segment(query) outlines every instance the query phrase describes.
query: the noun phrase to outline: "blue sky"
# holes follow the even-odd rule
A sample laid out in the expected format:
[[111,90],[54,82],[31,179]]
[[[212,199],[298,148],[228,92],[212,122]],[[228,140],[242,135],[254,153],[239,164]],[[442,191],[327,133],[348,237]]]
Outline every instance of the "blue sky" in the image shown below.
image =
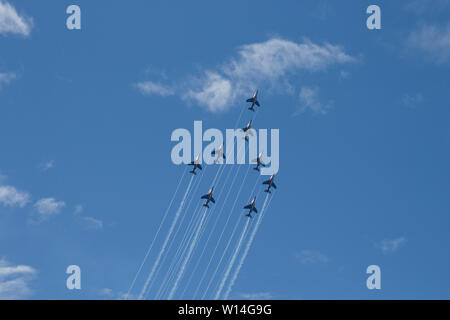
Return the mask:
[[[276,178],[278,187],[231,293],[230,298],[319,299],[380,299],[449,298],[449,256],[450,164],[449,91],[450,40],[449,1],[311,1],[229,1],[225,2],[137,1],[75,1],[81,8],[82,30],[66,29],[66,9],[70,1],[50,1],[0,0],[0,298],[65,299],[122,299],[131,283],[186,167],[172,164],[170,135],[175,128],[193,129],[193,120],[202,120],[204,128],[231,129],[254,89],[259,88],[261,107],[254,122],[255,128],[280,128],[280,170]],[[215,245],[214,240],[230,215],[225,237],[242,215],[256,181],[259,207],[263,198],[256,172],[245,167],[227,166],[216,187],[216,202],[175,297],[191,298]],[[215,165],[198,175],[183,214],[187,223],[201,203],[198,197],[207,192],[218,169]],[[166,222],[131,294],[138,295],[170,225]],[[365,10],[371,3],[381,6],[382,30],[367,30]],[[65,269],[73,263],[82,269],[82,290],[67,290]],[[366,267],[379,264],[382,274],[382,290],[366,289]],[[186,172],[168,217],[171,222],[189,178]],[[174,255],[170,251],[155,281],[162,281]],[[252,116],[246,109],[238,125],[242,128]],[[210,230],[215,230],[209,243],[205,238]],[[222,265],[213,286],[220,280]]]

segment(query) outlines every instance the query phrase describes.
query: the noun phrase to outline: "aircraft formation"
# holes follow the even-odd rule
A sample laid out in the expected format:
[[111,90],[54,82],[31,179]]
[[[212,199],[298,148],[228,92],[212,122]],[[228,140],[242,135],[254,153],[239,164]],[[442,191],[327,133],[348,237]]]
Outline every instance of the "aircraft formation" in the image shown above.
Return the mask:
[[[215,198],[214,200],[213,195],[214,185],[207,194],[201,196],[201,199],[205,199],[207,201],[202,205],[208,209],[210,203],[215,203]],[[211,155],[216,157],[214,163],[219,163],[221,158],[226,159],[223,149],[223,145],[218,148],[219,149],[211,151]],[[252,97],[245,101],[252,104],[251,105],[248,110],[255,112],[254,106],[260,107],[259,101],[257,100],[258,96],[258,89]],[[250,204],[243,207],[243,209],[248,209],[249,211],[246,215],[247,217],[252,218],[251,212],[258,213],[258,211],[255,205],[256,201],[256,197],[254,197]],[[264,154],[261,152],[255,160],[251,161],[257,165],[252,169],[259,172],[261,167],[265,167],[265,164],[262,159]],[[264,191],[271,194],[270,188],[278,188],[274,182],[275,175],[273,174],[270,179],[263,182],[262,184],[267,185],[267,187]],[[202,166],[199,162],[199,154],[195,159],[195,160],[188,164],[190,166],[194,166],[190,173],[196,175],[196,168],[202,170]],[[246,126],[241,129],[245,134],[245,140],[248,141],[247,135],[252,133],[251,129],[252,127],[252,120],[250,120]]]

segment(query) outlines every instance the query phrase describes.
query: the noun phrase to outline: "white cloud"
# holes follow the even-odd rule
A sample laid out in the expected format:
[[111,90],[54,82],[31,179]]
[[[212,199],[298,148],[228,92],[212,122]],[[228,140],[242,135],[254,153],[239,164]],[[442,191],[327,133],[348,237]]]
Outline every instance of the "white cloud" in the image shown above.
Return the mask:
[[102,229],[103,227],[103,221],[96,219],[92,217],[83,217],[82,219],[87,229],[96,230]]
[[344,70],[340,71],[339,75],[341,79],[348,79],[350,77],[350,73],[346,71],[342,71]]
[[17,206],[22,208],[23,207],[30,201],[30,196],[28,193],[20,191],[15,188],[11,186],[1,186],[0,184],[0,203],[4,205],[5,206],[11,206],[9,207]]
[[6,35],[10,33],[12,34],[16,34],[25,36],[29,36],[32,26],[32,19],[24,16],[19,15],[15,8],[7,2],[0,0],[0,34]]
[[423,52],[433,61],[438,64],[444,63],[450,61],[450,23],[446,24],[448,25],[443,26],[429,25],[425,25],[411,33],[407,41],[408,45],[413,48],[417,48]]
[[294,114],[296,115],[308,109],[312,111],[317,114],[326,114],[332,105],[331,101],[327,103],[321,103],[318,99],[319,91],[319,87],[302,87],[299,94],[300,104],[301,102],[299,111]]
[[402,97],[402,103],[407,107],[413,108],[414,107],[423,102],[424,99],[422,94],[421,93],[417,93],[415,94],[404,94]]
[[385,239],[376,244],[377,248],[381,249],[382,253],[384,254],[393,253],[395,252],[402,246],[406,243],[406,238],[404,237],[398,237],[400,238],[392,239]]
[[45,198],[38,200],[34,205],[41,221],[47,220],[51,216],[59,214],[61,210],[65,205],[65,201],[57,201],[53,198]]
[[245,300],[270,300],[274,298],[273,295],[268,292],[261,292],[257,293],[244,293],[240,294],[240,298],[244,299]]
[[201,105],[206,106],[210,112],[221,111],[227,108],[229,104],[233,97],[232,86],[231,81],[223,77],[217,73],[207,72],[203,81],[200,88],[196,89],[190,89],[184,97],[184,98],[188,99],[192,99]]
[[46,171],[54,167],[55,165],[55,160],[48,160],[50,161],[46,161],[40,164],[39,167],[41,171]]
[[442,13],[446,14],[446,12],[450,7],[450,0],[411,0],[406,3],[405,8],[409,11],[422,16],[427,13]]
[[121,291],[117,292],[110,288],[103,288],[98,291],[100,295],[106,299],[126,300],[138,300],[138,296],[131,294],[125,293]]
[[27,298],[32,292],[29,283],[33,279],[37,272],[34,268],[24,265],[13,265],[7,261],[3,257],[0,261],[0,299],[20,299]]
[[142,94],[149,95],[154,95],[167,96],[174,95],[175,91],[171,88],[167,86],[165,86],[161,84],[150,81],[145,81],[143,82],[139,82],[135,84],[135,85]]
[[298,261],[302,264],[312,264],[327,263],[330,259],[325,255],[317,251],[311,250],[302,250],[301,252],[296,254],[296,257]]
[[8,177],[0,172],[0,184],[2,184],[6,182],[7,178]]
[[112,289],[108,288],[102,288],[102,290],[101,288],[99,292],[100,294],[100,295],[104,296],[109,297],[113,296],[113,292],[114,293]]
[[249,44],[239,47],[236,55],[217,67],[206,70],[195,76],[191,76],[183,83],[170,87],[149,81],[136,84],[140,91],[145,94],[173,95],[177,92],[182,92],[181,97],[189,102],[194,102],[212,112],[226,111],[235,104],[238,99],[248,98],[258,88],[264,87],[264,91],[275,91],[284,94],[292,94],[295,90],[289,79],[299,71],[312,72],[323,71],[332,65],[348,63],[356,61],[339,46],[326,43],[319,45],[306,39],[299,43],[278,38],[273,38],[264,42]]
[[79,204],[75,206],[75,210],[74,212],[75,214],[79,214],[83,212],[84,210],[84,206],[80,204]]
[[[322,71],[334,64],[341,64],[356,61],[339,46],[328,44],[318,45],[308,40],[298,43],[278,38],[273,38],[268,41],[246,45],[239,48],[237,56],[226,63],[216,70],[208,70],[195,81],[196,87],[190,88],[184,98],[192,99],[202,106],[213,112],[226,110],[235,102],[236,98],[246,96],[258,87],[262,86],[283,91],[283,93],[291,91],[291,87],[285,78],[301,70],[311,72]],[[191,81],[188,86],[192,86]]]
[[5,85],[7,85],[12,81],[17,78],[17,75],[15,73],[9,72],[11,73],[0,73],[0,88]]

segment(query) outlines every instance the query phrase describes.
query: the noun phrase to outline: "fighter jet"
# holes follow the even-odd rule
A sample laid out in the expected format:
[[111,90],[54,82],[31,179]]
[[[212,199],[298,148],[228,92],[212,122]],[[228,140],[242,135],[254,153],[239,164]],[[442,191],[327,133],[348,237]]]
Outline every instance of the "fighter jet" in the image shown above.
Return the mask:
[[253,160],[253,161],[251,162],[256,163],[256,167],[253,168],[254,170],[259,171],[261,170],[259,168],[260,166],[265,167],[265,165],[262,161],[262,159],[263,153],[261,152],[258,157],[258,158]]
[[254,112],[255,111],[254,109],[254,105],[257,105],[259,107],[260,105],[257,99],[258,91],[257,89],[256,91],[253,96],[253,97],[246,100],[247,102],[251,102],[251,107],[247,108],[250,110]]
[[226,157],[223,151],[223,145],[221,145],[217,150],[217,152],[215,148],[211,153],[212,156],[216,156],[217,155],[216,159],[214,161],[215,163],[219,163],[219,161],[221,158],[226,159]]
[[209,190],[208,194],[203,195],[201,198],[202,199],[206,199],[205,205],[204,203],[203,206],[209,208],[209,205],[208,205],[210,201],[213,203],[215,203],[215,199],[212,196],[213,191],[214,187],[213,187]]
[[247,134],[248,136],[248,134],[253,135],[252,131],[249,129],[251,129],[252,121],[251,119],[248,124],[247,123],[246,127],[240,129],[244,132],[245,136],[244,138],[247,142],[248,140]]
[[255,206],[256,197],[254,197],[254,198],[249,205],[245,206],[244,209],[249,209],[248,215],[247,213],[246,215],[247,217],[252,218],[252,214],[251,216],[252,211],[256,213],[258,213],[258,212]]
[[272,187],[276,189],[277,187],[275,183],[274,182],[274,175],[272,175],[270,179],[266,181],[263,182],[263,184],[267,184],[268,186],[269,187],[265,190],[264,191],[268,193],[271,193],[270,188]]
[[201,171],[202,169],[202,167],[200,163],[199,162],[199,156],[198,154],[195,160],[196,161],[190,161],[192,162],[187,165],[192,165],[194,169],[189,172],[195,175],[197,173],[195,172],[196,168],[199,168]]

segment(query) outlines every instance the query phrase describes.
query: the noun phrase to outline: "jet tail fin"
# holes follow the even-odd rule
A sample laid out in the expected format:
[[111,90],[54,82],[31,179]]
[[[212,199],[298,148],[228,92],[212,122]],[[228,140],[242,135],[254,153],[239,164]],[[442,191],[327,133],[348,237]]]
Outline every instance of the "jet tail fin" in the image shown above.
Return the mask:
[[191,173],[195,175],[196,175],[196,173],[193,169],[192,171],[188,171]]
[[245,215],[248,216],[246,217],[252,218],[252,215],[249,213]]
[[203,207],[205,207],[209,208],[208,204],[203,204]]
[[266,192],[270,194],[271,194],[271,193],[270,189],[267,189],[263,191]]

